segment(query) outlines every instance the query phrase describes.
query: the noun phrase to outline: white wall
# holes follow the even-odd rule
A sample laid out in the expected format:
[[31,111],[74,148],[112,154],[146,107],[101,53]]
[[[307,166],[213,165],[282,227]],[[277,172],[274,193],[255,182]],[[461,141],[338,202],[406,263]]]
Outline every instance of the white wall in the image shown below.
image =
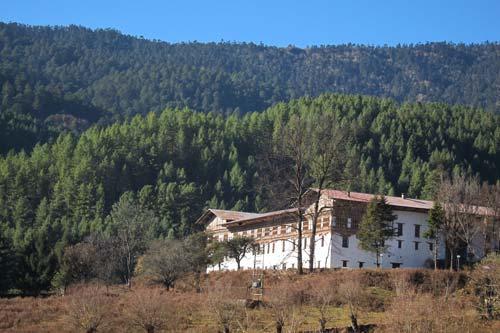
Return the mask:
[[[393,263],[400,263],[402,268],[416,268],[425,266],[426,261],[433,258],[433,253],[430,249],[429,245],[430,241],[423,236],[427,228],[427,213],[406,211],[393,211],[398,216],[394,223],[403,223],[403,235],[395,237],[385,243],[388,247],[381,260],[382,267],[391,268]],[[347,260],[347,267],[352,268],[359,268],[359,262],[364,262],[363,267],[376,267],[376,255],[370,252],[364,251],[359,248],[359,241],[355,235],[349,236],[348,248],[342,247],[342,235],[334,234],[332,239],[331,262],[332,267],[343,267],[343,261]],[[438,258],[442,259],[445,255],[444,247],[441,241]],[[420,237],[415,237],[415,225],[420,225]],[[398,246],[398,240],[402,241],[400,249]],[[418,242],[418,250],[415,249],[415,242]]]
[[[424,212],[402,211],[395,210],[394,212],[397,216],[395,223],[403,223],[403,235],[395,237],[387,242],[388,248],[381,261],[384,268],[391,268],[393,263],[400,263],[402,268],[416,268],[425,266],[426,261],[433,258],[433,254],[429,247],[429,240],[423,236],[427,228],[428,213]],[[376,267],[375,254],[364,251],[359,248],[357,239],[355,235],[349,236],[349,244],[347,248],[342,247],[342,237],[336,234],[325,233],[324,246],[321,246],[321,235],[317,236],[314,268],[317,268],[320,260],[320,268],[334,268],[343,267],[343,261],[347,260],[347,268],[359,268],[359,262],[364,262],[363,268]],[[289,241],[285,241],[285,251],[282,250],[282,240],[276,240],[273,253],[271,244],[268,251],[268,243],[265,243],[265,251],[257,256],[256,268],[282,269],[284,263],[286,268],[297,268],[297,253],[293,249],[293,244]],[[254,257],[250,251],[241,262],[242,269],[252,269],[254,265]],[[307,246],[303,247],[303,267],[308,268],[309,243],[311,239],[307,238]],[[227,260],[222,264],[222,269],[235,270],[237,266],[235,260]],[[442,241],[438,253],[438,258],[443,259],[446,253]],[[415,225],[420,225],[420,237],[415,237]],[[398,248],[398,240],[402,241],[401,248]],[[418,250],[415,249],[415,242],[419,243]],[[217,270],[218,266],[208,269]]]

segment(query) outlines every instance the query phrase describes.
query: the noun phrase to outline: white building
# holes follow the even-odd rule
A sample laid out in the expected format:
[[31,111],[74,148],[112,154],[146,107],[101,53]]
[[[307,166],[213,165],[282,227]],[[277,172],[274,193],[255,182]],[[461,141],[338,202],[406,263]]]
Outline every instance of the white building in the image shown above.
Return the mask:
[[[280,269],[297,268],[297,231],[294,226],[298,221],[296,208],[260,214],[212,209],[207,210],[199,219],[197,223],[203,223],[216,240],[223,241],[238,236],[253,237],[259,245],[259,253],[247,253],[241,262],[241,268]],[[314,268],[367,268],[376,266],[375,254],[359,249],[356,233],[369,200],[373,198],[372,194],[349,192],[334,190],[323,190],[319,206],[324,208],[317,222],[316,242],[314,264]],[[433,242],[423,236],[427,228],[428,211],[433,207],[433,201],[387,196],[385,197],[397,218],[394,223],[395,236],[386,243],[388,250],[379,258],[383,268],[413,268],[431,266],[433,256]],[[311,201],[304,214],[307,220],[303,222],[303,266],[307,269],[309,260],[309,244],[311,240],[312,214],[313,206]],[[222,269],[236,269],[235,260],[226,260],[221,265]],[[447,253],[441,241],[437,257],[443,261]],[[482,246],[478,246],[479,256],[482,256]],[[211,270],[218,269],[212,266]]]

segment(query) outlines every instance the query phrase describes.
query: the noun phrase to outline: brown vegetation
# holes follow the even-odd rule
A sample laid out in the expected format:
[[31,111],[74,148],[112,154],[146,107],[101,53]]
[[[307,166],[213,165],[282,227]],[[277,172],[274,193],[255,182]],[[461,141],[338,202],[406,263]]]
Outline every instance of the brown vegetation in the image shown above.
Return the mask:
[[496,332],[500,327],[500,322],[497,318],[498,304],[492,303],[491,320],[487,320],[489,307],[479,307],[488,295],[494,301],[491,287],[498,292],[495,285],[490,283],[495,276],[493,270],[465,272],[402,270],[348,270],[316,272],[308,275],[298,275],[292,271],[266,271],[264,277],[264,303],[262,307],[251,309],[245,307],[245,301],[248,296],[247,288],[251,278],[251,271],[219,272],[201,276],[201,294],[191,281],[179,280],[174,290],[151,285],[150,281],[137,279],[131,291],[124,286],[112,286],[108,289],[86,284],[69,287],[65,296],[53,296],[45,298],[24,298],[0,299],[0,332],[203,332],[346,332],[371,330],[375,332],[453,332],[462,330],[472,332]]

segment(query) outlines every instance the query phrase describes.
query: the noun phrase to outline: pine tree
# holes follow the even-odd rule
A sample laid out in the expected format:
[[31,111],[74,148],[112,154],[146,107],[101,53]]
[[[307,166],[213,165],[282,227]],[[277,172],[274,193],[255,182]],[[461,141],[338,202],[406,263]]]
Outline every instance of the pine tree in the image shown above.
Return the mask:
[[438,248],[439,242],[440,233],[444,225],[445,219],[445,213],[439,202],[435,202],[432,208],[429,212],[428,227],[427,231],[424,233],[424,237],[431,239],[434,243],[433,249],[434,263],[434,268],[437,269]]
[[397,216],[393,214],[391,206],[387,204],[387,202],[384,196],[375,196],[368,205],[367,210],[361,222],[357,236],[361,249],[371,252],[376,253],[376,263],[377,267],[380,267],[379,259],[381,254],[384,253],[387,248],[385,244],[386,241],[394,236],[394,232],[393,223]]

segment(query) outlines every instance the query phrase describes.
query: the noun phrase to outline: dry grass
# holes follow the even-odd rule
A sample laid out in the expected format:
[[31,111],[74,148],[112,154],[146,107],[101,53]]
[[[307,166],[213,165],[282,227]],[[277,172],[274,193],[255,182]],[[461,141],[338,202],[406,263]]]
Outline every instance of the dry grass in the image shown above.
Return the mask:
[[[149,324],[155,326],[155,332],[196,332],[205,333],[223,331],[225,323],[230,332],[275,332],[277,319],[283,319],[283,332],[316,331],[320,328],[320,318],[327,318],[326,328],[350,326],[350,307],[339,286],[348,286],[350,281],[358,281],[363,290],[356,302],[359,325],[374,324],[379,332],[495,332],[500,330],[500,321],[486,322],[479,317],[463,287],[467,279],[463,274],[425,270],[393,270],[387,271],[365,270],[319,272],[298,277],[294,272],[269,271],[265,273],[264,285],[265,289],[264,300],[269,306],[252,310],[245,308],[243,300],[248,297],[247,288],[251,280],[251,271],[217,273],[205,275],[202,280],[202,293],[197,293],[190,281],[180,281],[174,290],[169,292],[151,285],[146,280],[136,284],[132,291],[120,286],[112,286],[109,290],[90,285],[81,285],[70,288],[65,296],[54,296],[46,298],[22,298],[0,299],[0,332],[85,332],[81,325],[75,325],[75,318],[102,318],[96,332],[145,332]],[[85,305],[93,304],[92,310]]]

